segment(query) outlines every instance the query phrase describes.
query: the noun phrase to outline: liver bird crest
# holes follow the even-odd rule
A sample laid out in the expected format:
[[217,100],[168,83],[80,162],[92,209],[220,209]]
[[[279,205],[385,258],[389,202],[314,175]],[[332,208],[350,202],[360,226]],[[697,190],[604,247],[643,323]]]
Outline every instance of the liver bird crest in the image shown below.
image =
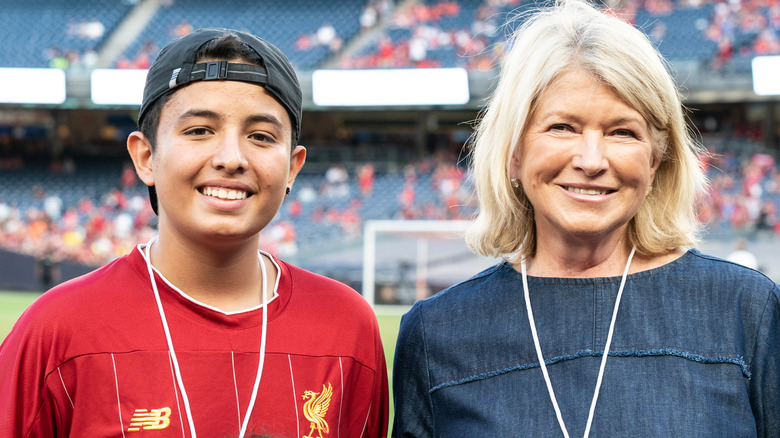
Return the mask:
[[[319,393],[309,390],[305,391],[302,397],[306,401],[303,407],[303,412],[306,419],[310,421],[310,433],[301,438],[307,438],[323,438],[322,432],[329,433],[329,425],[324,419],[329,407],[332,394],[332,387],[329,382],[326,388],[324,384],[322,391]],[[314,433],[316,429],[318,436],[316,437]]]

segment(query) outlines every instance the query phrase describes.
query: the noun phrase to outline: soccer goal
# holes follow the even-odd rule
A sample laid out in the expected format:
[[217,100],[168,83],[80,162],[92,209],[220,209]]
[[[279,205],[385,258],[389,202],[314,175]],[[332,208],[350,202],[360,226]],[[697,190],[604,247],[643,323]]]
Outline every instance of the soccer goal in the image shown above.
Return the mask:
[[365,222],[363,236],[364,242],[362,292],[366,300],[372,305],[412,305],[416,300],[428,297],[450,285],[466,279],[495,263],[495,259],[474,255],[466,245],[462,235],[472,222],[460,220],[373,220]]

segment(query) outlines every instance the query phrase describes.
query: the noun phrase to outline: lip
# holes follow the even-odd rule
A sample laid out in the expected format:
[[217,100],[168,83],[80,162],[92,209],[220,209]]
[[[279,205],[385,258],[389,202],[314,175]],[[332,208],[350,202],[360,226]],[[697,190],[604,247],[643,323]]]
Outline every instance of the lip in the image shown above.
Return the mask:
[[250,195],[245,191],[222,187],[215,187],[209,186],[204,188],[200,191],[203,195],[211,197],[215,197],[224,200],[230,200],[245,199]]
[[573,184],[563,183],[558,186],[568,195],[578,199],[591,200],[601,200],[607,198],[618,190],[610,187],[586,184]]
[[209,180],[202,183],[197,186],[197,191],[202,192],[206,187],[217,188],[223,188],[227,190],[242,191],[246,192],[250,196],[255,192],[249,185],[233,180],[220,180]]
[[[212,180],[204,183],[198,186],[197,190],[203,197],[206,202],[213,207],[222,210],[235,210],[240,208],[247,203],[247,199],[254,195],[254,191],[249,186],[235,181]],[[213,196],[216,191],[222,192],[219,196]]]

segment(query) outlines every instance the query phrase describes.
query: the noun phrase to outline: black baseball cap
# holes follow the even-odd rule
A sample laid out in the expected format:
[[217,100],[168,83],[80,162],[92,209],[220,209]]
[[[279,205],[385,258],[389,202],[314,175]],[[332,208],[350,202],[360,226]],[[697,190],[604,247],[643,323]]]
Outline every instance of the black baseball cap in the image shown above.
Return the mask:
[[[262,86],[287,110],[296,139],[300,138],[302,111],[302,92],[296,72],[287,57],[274,45],[249,33],[232,29],[220,28],[202,28],[173,41],[162,49],[149,68],[146,79],[141,106],[138,117],[139,127],[148,110],[157,100],[187,84],[198,81],[217,80],[226,80],[247,82]],[[197,53],[204,44],[226,35],[233,35],[253,49],[261,59],[261,65],[253,65],[232,63],[225,60],[220,61],[196,63]],[[157,198],[154,186],[149,186],[150,199],[153,209],[157,214]]]

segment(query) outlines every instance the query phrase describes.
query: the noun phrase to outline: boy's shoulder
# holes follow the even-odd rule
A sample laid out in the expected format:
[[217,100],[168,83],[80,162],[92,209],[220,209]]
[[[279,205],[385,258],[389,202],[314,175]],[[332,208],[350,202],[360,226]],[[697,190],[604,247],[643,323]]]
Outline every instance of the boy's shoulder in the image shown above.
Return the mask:
[[144,288],[139,274],[130,261],[131,255],[126,255],[88,273],[62,283],[45,292],[32,303],[20,317],[20,321],[30,327],[40,326],[60,330],[70,327],[77,331],[80,326],[97,324],[109,321],[116,321],[116,316],[138,314],[138,298]]
[[45,352],[51,363],[60,363],[72,357],[96,351],[96,340],[103,344],[110,342],[106,332],[107,327],[113,332],[139,324],[139,300],[135,298],[139,296],[138,287],[140,280],[124,256],[91,272],[58,285],[38,297],[22,314],[7,337],[19,348]]
[[93,307],[96,303],[108,300],[116,304],[124,292],[137,290],[142,281],[137,269],[133,266],[132,259],[135,254],[129,254],[118,258],[92,271],[59,284],[43,294],[38,301],[49,302],[59,305],[72,302],[81,303],[88,307]]
[[362,295],[350,286],[337,280],[318,274],[282,261],[278,261],[283,271],[283,277],[287,280],[279,287],[290,293],[291,302],[304,306],[310,310],[315,311],[360,314],[361,313],[374,317],[374,312],[372,308]]
[[354,289],[348,285],[340,281],[308,270],[277,259],[277,261],[282,268],[283,274],[289,277],[290,285],[296,293],[300,292],[308,294],[313,292],[317,295],[324,294],[330,294],[350,298],[355,296],[360,297],[360,294]]
[[[288,345],[311,354],[315,351],[319,354],[352,357],[361,363],[368,364],[373,368],[381,348],[381,343],[377,317],[372,307],[359,293],[347,285],[338,281],[279,261],[283,273],[278,292],[283,298],[278,318],[270,321],[278,326],[294,328],[295,337],[288,339]],[[271,325],[269,331],[274,329]]]

